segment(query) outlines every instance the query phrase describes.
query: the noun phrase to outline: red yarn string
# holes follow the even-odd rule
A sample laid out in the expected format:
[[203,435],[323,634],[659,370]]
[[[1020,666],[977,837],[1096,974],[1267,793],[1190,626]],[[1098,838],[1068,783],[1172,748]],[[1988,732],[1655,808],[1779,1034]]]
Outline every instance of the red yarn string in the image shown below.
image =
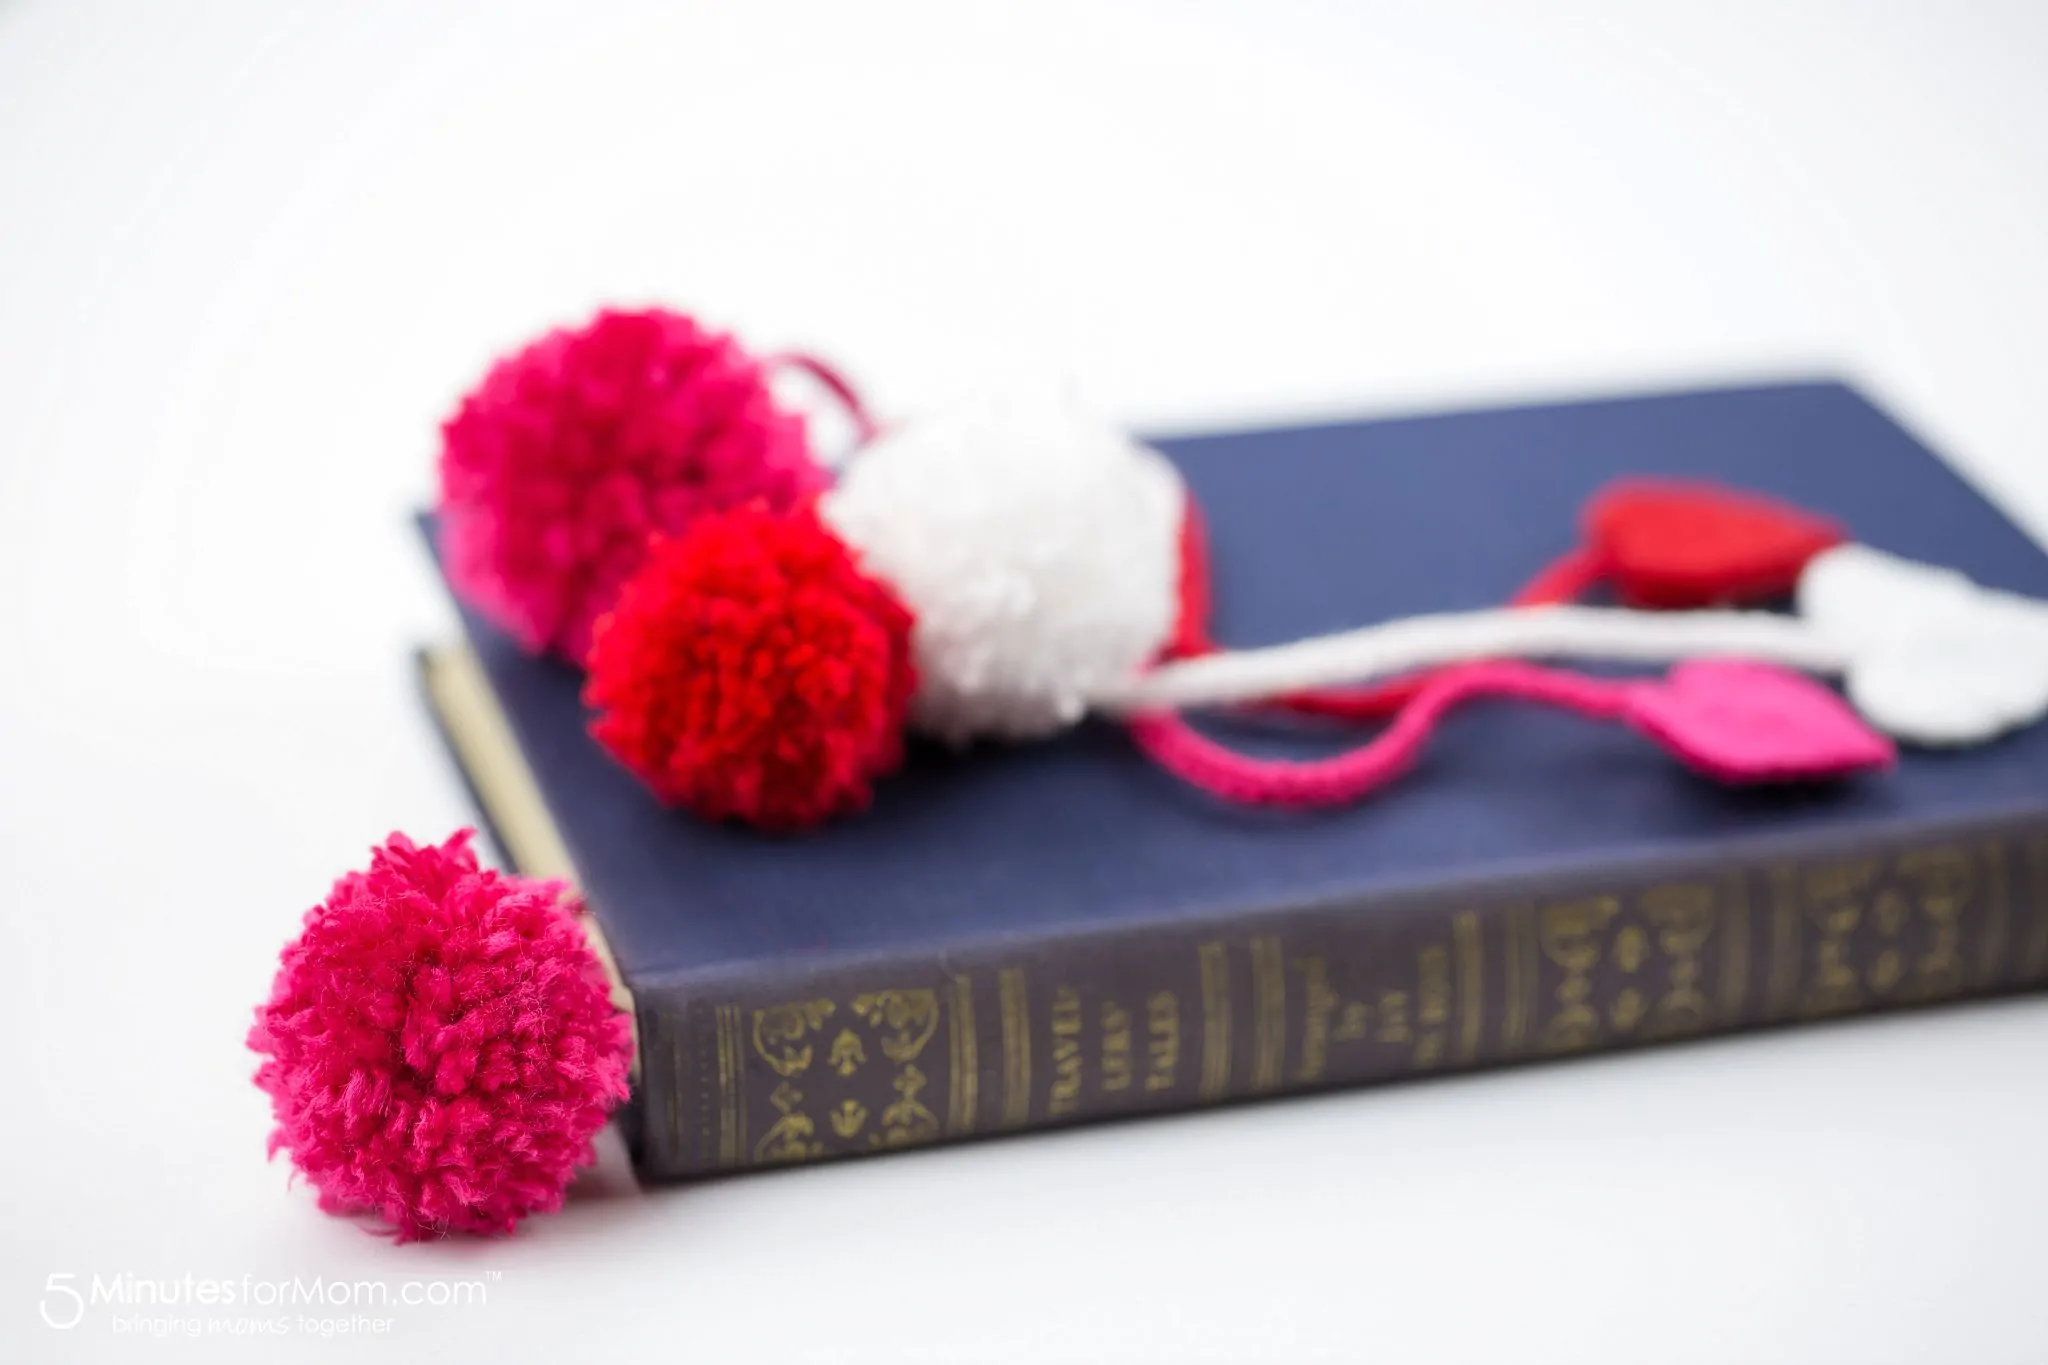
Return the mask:
[[1331,757],[1307,761],[1260,759],[1238,753],[1200,733],[1177,712],[1146,713],[1132,718],[1128,726],[1139,748],[1161,767],[1204,791],[1239,804],[1318,808],[1350,803],[1392,782],[1414,764],[1441,718],[1462,702],[1487,695],[1540,702],[1597,718],[1611,718],[1623,713],[1627,685],[1600,681],[1573,673],[1510,662],[1481,662],[1438,670],[1415,684],[1415,697],[1378,736],[1364,745]]
[[854,425],[857,444],[865,444],[878,434],[879,426],[850,380],[834,366],[816,356],[800,352],[782,352],[765,358],[762,363],[767,370],[798,370],[808,375],[830,392],[839,403]]
[[1551,605],[1571,602],[1608,576],[1610,565],[1598,550],[1581,546],[1567,551],[1541,570],[1514,595],[1510,604],[1516,606]]
[[1162,651],[1163,659],[1189,658],[1216,652],[1218,647],[1207,632],[1212,603],[1206,531],[1201,514],[1191,495],[1185,495],[1178,548],[1177,606],[1172,632]]

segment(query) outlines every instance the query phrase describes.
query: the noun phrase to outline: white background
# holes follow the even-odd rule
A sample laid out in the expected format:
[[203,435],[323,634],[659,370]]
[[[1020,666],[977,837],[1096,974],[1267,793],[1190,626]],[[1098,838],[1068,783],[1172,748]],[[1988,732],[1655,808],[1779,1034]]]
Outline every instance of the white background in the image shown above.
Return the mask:
[[369,1342],[160,1341],[115,1335],[108,1309],[59,1334],[36,1315],[48,1275],[495,1277],[482,1309],[400,1309],[386,1350],[417,1359],[893,1360],[2037,1362],[2048,1358],[2048,1004],[2021,1002],[660,1191],[635,1191],[610,1138],[603,1173],[512,1241],[394,1248],[316,1209],[262,1153],[268,1118],[241,1035],[301,911],[390,828],[437,836],[470,816],[412,696],[406,650],[451,625],[404,519],[429,492],[436,421],[495,351],[604,301],[670,301],[737,328],[756,346],[809,345],[841,360],[891,413],[1010,383],[1068,383],[1122,420],[1165,428],[1833,369],[1863,380],[2039,532],[2047,530],[2048,12],[2035,5],[1100,4],[492,6],[0,2],[0,863],[7,984],[0,992],[0,1358],[367,1358]]

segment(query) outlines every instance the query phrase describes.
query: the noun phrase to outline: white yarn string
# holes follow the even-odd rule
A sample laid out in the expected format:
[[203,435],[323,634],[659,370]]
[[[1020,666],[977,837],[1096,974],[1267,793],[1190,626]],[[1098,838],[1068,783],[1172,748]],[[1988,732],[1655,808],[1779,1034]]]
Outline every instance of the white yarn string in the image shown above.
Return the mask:
[[1762,612],[1714,611],[1659,613],[1578,606],[1491,609],[1413,617],[1271,647],[1212,655],[1171,663],[1095,694],[1097,709],[1115,713],[1252,703],[1306,690],[1359,684],[1433,666],[1495,658],[1661,663],[1708,656],[1730,656],[1775,663],[1813,673],[1840,674],[1852,662],[1849,651],[1801,620]]

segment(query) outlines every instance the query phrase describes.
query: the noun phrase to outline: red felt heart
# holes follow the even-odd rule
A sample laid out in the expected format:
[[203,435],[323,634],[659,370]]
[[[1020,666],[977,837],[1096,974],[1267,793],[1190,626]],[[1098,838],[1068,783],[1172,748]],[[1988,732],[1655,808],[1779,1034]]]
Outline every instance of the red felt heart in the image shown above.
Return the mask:
[[1839,525],[1785,503],[1704,483],[1632,480],[1610,485],[1587,506],[1585,525],[1587,540],[1623,602],[1654,608],[1687,608],[1739,602],[1756,602],[1789,595],[1808,560],[1847,538]]

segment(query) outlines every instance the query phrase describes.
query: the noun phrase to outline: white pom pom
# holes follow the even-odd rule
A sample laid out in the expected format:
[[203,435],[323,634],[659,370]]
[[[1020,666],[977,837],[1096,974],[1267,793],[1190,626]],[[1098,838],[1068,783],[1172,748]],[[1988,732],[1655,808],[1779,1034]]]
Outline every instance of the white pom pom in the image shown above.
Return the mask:
[[958,742],[984,735],[1018,739],[1041,737],[1075,723],[1103,691],[1126,682],[1162,648],[1175,619],[1183,493],[1178,475],[1164,458],[1106,426],[1060,408],[986,411],[931,418],[886,433],[857,453],[821,507],[825,517],[860,554],[864,568],[892,583],[916,618],[913,640],[920,680],[912,720],[921,730]]

